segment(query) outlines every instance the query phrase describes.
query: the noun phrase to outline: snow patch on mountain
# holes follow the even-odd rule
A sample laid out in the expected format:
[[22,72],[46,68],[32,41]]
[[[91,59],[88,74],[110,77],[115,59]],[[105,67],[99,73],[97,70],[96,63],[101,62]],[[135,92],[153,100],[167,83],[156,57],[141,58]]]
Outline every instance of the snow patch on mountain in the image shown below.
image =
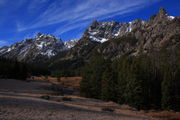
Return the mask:
[[68,49],[72,48],[73,47],[77,44],[79,40],[75,39],[76,40],[71,40],[64,42],[65,47]]
[[168,16],[169,19],[172,20],[176,17],[173,16]]
[[16,58],[20,61],[32,62],[33,61],[40,60],[44,60],[48,59],[53,56],[54,56],[59,52],[65,50],[65,48],[64,43],[60,39],[55,37],[51,35],[49,35],[38,33],[35,38],[30,39],[26,39],[20,42],[18,42],[8,47],[6,47],[0,48],[0,56],[4,56],[10,58]]
[[132,30],[132,22],[129,22],[126,32],[131,32]]
[[133,29],[142,25],[145,24],[145,21],[140,20],[136,20],[131,22],[126,23],[122,23],[114,21],[107,22],[103,22],[93,21],[91,25],[86,31],[83,35],[83,37],[88,38],[93,41],[99,42],[102,43],[107,41],[112,38],[115,38],[119,36],[122,36],[129,33],[130,31],[131,33]]

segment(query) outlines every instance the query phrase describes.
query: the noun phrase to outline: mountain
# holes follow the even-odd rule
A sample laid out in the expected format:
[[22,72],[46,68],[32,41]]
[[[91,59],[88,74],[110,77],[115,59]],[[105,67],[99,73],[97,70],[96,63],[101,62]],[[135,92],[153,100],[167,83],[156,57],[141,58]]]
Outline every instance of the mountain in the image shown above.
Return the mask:
[[76,40],[71,40],[64,42],[65,47],[68,49],[69,49],[75,46],[79,40],[74,39]]
[[138,19],[131,22],[124,23],[116,22],[117,21],[103,22],[93,21],[89,28],[85,31],[82,37],[75,46],[68,51],[64,54],[57,58],[56,57],[57,61],[62,60],[76,60],[80,58],[83,58],[86,62],[94,53],[102,55],[104,58],[113,60],[119,58],[123,55],[137,55],[142,51],[147,54],[149,50],[150,51],[155,48],[156,49],[164,47],[168,49],[176,46],[179,45],[180,41],[180,17],[177,17],[169,16],[165,9],[161,8],[160,8],[158,13],[156,15],[152,15],[148,21],[145,21]]
[[50,57],[54,56],[59,52],[64,50],[65,49],[66,49],[62,40],[51,35],[47,35],[39,33],[38,33],[35,38],[30,39],[26,39],[20,42],[18,42],[8,47],[7,46],[5,47],[0,48],[0,56],[3,56],[9,58],[15,58],[19,61],[32,62],[36,62],[49,59]]
[[89,38],[90,39],[94,41],[96,41],[102,43],[107,41],[112,38],[119,37],[117,36],[122,36],[130,32],[134,29],[138,27],[141,27],[145,22],[146,21],[138,20],[134,20],[136,21],[125,23],[121,23],[114,21],[107,22],[103,22],[93,21],[93,22],[89,28],[84,32],[83,37]]
[[146,21],[137,20],[132,22],[131,32],[121,33],[115,38],[111,39],[105,43],[102,44],[97,46],[95,51],[103,56],[112,60],[119,58],[123,55],[127,54],[132,55],[137,55],[141,52],[148,53],[154,49],[158,50],[161,48],[167,48],[165,49],[173,48],[179,45],[180,43],[180,18],[178,17],[173,17],[168,15],[166,11],[162,8],[161,7],[157,15],[155,15],[151,16],[150,20]]
[[79,40],[70,40],[64,43],[59,39],[51,35],[39,34],[33,39],[27,39],[21,42],[12,45],[7,47],[0,48],[0,56],[4,56],[10,58],[16,58],[20,61],[33,62],[44,60],[47,60],[53,56],[53,63],[51,64],[57,63],[60,61],[71,60],[69,61],[75,60],[82,59],[86,62],[94,54],[101,54],[104,58],[113,60],[119,58],[123,55],[129,54],[130,55],[138,55],[142,51],[145,53],[155,48],[157,49],[163,47],[167,48],[171,47],[175,47],[179,45],[180,35],[180,17],[175,17],[171,16],[161,7],[156,15],[152,15],[148,21],[137,19],[131,22],[121,23],[122,22],[112,21],[107,22],[93,21],[92,23],[85,31],[82,36]]
[[[145,31],[150,30],[147,32],[157,34],[164,32],[168,32],[162,29],[162,27],[162,26],[167,27],[169,27],[174,28],[168,24],[170,24],[174,21],[171,21],[176,18],[172,16],[169,16],[165,10],[166,9],[160,8],[160,9],[157,15],[153,15],[149,21],[145,21],[138,19],[131,22],[125,23],[121,23],[113,21],[107,22],[103,22],[93,21],[93,22],[89,28],[84,32],[83,37],[88,38],[94,41],[96,41],[102,43],[107,41],[110,39],[125,36],[129,34],[129,33],[133,33],[134,36],[139,39],[140,37],[135,32],[140,31],[138,32],[143,33],[139,30]],[[153,31],[151,30],[149,29],[153,29]],[[157,30],[154,30],[155,29]]]

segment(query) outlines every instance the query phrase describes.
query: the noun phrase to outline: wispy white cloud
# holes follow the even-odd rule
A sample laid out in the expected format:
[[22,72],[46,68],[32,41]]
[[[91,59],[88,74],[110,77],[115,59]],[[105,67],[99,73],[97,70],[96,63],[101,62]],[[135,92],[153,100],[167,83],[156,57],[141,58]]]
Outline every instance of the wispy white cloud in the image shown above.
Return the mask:
[[63,26],[61,26],[57,29],[55,31],[53,34],[56,35],[62,34],[68,32],[68,31],[80,28],[82,28],[89,25],[90,24],[89,21],[84,21],[86,22],[79,23],[73,24],[75,23],[69,24],[67,24]]
[[[18,31],[22,31],[46,26],[59,23],[63,23],[64,26],[60,26],[55,32],[56,34],[58,33],[60,34],[71,30],[81,26],[86,25],[91,21],[94,19],[103,19],[111,17],[118,15],[122,15],[136,11],[141,9],[142,8],[152,4],[161,0],[110,0],[75,0],[77,1],[71,0],[55,0],[57,1],[51,2],[51,3],[46,10],[41,13],[39,17],[38,17],[30,23],[25,25],[21,24],[23,23],[18,23],[17,26]],[[32,8],[37,5],[38,3],[33,2],[38,0],[32,0],[32,5],[33,7],[29,7]],[[47,0],[43,0],[41,2],[45,1]],[[85,23],[83,22],[86,21]]]
[[31,12],[35,12],[43,7],[43,5],[49,1],[50,0],[32,0],[28,2],[30,3],[29,4],[27,9],[29,13],[30,12],[31,14]]

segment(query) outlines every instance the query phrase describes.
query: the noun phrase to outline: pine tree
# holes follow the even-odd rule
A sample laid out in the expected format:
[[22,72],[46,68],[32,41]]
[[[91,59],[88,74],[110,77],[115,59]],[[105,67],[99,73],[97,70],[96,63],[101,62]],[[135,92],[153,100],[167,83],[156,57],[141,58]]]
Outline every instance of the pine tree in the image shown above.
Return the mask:
[[103,74],[102,78],[102,82],[101,85],[102,83],[101,98],[104,100],[109,101],[109,100],[113,101],[117,101],[116,93],[117,91],[117,84],[116,77],[115,73],[111,67],[111,64],[107,64],[106,67],[106,68]]
[[174,108],[175,107],[174,102],[175,104],[174,88],[172,75],[170,70],[167,70],[165,73],[163,82],[162,83],[162,102],[161,100],[162,108],[165,109],[169,109],[169,110]]
[[128,59],[127,57],[123,57],[114,63],[116,65],[114,65],[116,69],[117,73],[117,99],[118,103],[123,104],[125,103],[125,91],[128,79],[127,77],[129,76],[129,71],[128,67],[129,69],[129,64],[126,63],[128,63]]

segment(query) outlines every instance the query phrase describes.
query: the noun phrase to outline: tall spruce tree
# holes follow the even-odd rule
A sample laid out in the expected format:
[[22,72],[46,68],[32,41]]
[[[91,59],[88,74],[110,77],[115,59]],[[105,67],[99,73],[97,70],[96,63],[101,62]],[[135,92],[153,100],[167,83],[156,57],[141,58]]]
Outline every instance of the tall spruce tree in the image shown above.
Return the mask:
[[106,67],[106,68],[104,72],[103,71],[102,80],[102,84],[101,82],[102,86],[101,93],[101,97],[103,100],[110,101],[117,101],[117,95],[116,97],[117,87],[117,82],[116,78],[117,80],[116,74],[112,68],[110,63],[108,64],[107,62]]

